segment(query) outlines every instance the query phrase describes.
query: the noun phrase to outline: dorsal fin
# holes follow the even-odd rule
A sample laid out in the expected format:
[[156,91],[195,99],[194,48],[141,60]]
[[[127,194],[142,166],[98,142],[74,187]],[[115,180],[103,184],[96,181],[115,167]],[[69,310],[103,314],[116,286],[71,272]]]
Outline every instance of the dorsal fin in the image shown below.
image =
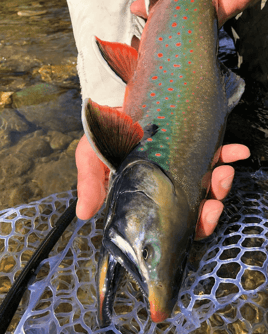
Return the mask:
[[86,135],[95,149],[100,159],[109,167],[114,170],[118,169],[118,168],[127,156],[140,141],[143,136],[143,130],[139,124],[133,122],[131,117],[117,110],[118,109],[105,106],[101,106],[94,102],[88,99],[83,108],[83,112],[82,119]]
[[138,55],[136,49],[126,44],[119,43],[115,42],[111,42],[103,41],[96,37],[96,42],[103,57],[107,62],[114,72],[126,83],[127,83],[132,76],[137,65],[137,61]]

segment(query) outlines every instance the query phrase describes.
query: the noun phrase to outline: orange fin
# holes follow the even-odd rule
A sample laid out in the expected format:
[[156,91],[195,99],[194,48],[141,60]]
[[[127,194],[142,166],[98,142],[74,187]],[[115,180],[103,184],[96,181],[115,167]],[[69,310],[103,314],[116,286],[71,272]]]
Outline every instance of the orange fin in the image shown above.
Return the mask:
[[96,37],[96,42],[102,55],[114,72],[126,83],[127,83],[132,76],[137,65],[138,52],[132,47],[126,44],[119,43],[115,42],[111,42],[103,41]]
[[124,113],[118,111],[117,109],[106,106],[101,106],[89,99],[85,109],[85,119],[88,126],[89,134],[93,142],[100,154],[103,162],[114,169],[118,168],[128,155],[141,140],[143,136],[143,129],[137,122],[133,124],[132,118]]

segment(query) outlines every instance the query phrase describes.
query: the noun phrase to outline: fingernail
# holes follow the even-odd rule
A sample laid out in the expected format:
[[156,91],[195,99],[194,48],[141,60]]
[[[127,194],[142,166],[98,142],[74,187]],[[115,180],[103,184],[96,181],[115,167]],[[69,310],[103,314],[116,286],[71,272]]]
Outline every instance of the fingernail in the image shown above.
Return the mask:
[[232,175],[226,178],[221,181],[221,186],[226,189],[230,189],[231,188],[234,176],[235,175]]
[[222,212],[222,210],[215,210],[211,212],[209,212],[206,216],[206,221],[210,224],[217,224],[218,221]]

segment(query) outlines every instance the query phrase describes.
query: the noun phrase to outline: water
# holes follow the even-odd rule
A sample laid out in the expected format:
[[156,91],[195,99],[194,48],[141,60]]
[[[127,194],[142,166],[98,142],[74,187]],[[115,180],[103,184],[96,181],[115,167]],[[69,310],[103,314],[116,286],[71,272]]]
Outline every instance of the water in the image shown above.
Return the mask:
[[80,87],[76,70],[76,51],[69,14],[66,1],[9,1],[3,0],[0,4],[0,148],[0,178],[1,182],[0,209],[42,198],[52,193],[76,188],[76,168],[74,158],[74,154],[76,146],[83,133],[80,118],[81,108]]

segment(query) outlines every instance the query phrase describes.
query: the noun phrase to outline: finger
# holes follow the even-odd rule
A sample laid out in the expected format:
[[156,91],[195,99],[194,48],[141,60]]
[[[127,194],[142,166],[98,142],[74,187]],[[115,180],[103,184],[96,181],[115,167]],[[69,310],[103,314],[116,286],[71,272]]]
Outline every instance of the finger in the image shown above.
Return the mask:
[[229,144],[223,146],[221,152],[219,162],[222,163],[229,163],[249,158],[250,154],[250,151],[247,146],[240,144]]
[[224,206],[220,201],[212,199],[208,200],[206,200],[203,206],[198,223],[197,224],[196,231],[195,240],[200,240],[207,237],[213,233],[217,225],[219,219],[223,210]]
[[78,182],[77,186],[78,194],[78,201],[76,211],[78,217],[83,220],[91,218],[100,208],[104,200],[106,195],[105,186],[105,170],[104,165],[99,159],[84,135],[81,139],[77,147],[76,152],[76,163],[78,171]]
[[131,13],[137,16],[139,16],[145,19],[148,19],[148,16],[146,11],[145,2],[144,0],[137,0],[133,2],[130,7]]
[[218,200],[223,200],[227,195],[231,189],[235,171],[234,168],[228,165],[225,165],[215,168],[212,174],[211,183],[210,193],[211,197],[212,197]]

